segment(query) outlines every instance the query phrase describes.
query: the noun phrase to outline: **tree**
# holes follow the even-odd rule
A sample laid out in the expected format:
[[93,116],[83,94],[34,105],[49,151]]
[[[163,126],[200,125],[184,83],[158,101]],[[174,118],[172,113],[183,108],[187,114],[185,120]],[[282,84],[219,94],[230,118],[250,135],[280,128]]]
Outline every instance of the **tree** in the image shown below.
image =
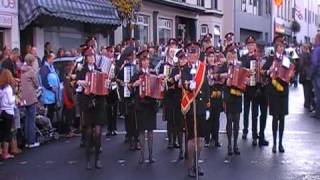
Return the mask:
[[140,9],[142,4],[142,0],[111,0],[111,3],[114,5],[118,12],[118,14],[123,23],[124,26],[129,25],[131,25],[131,22],[134,21],[136,12],[138,12]]
[[291,29],[293,33],[298,33],[300,31],[301,27],[299,23],[299,21],[298,23],[295,19],[291,24]]

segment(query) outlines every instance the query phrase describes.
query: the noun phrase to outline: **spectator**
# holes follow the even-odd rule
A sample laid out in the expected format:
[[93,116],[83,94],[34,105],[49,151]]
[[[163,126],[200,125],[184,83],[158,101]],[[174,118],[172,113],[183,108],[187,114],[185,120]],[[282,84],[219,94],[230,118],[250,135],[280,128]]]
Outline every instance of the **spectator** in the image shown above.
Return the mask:
[[15,84],[15,80],[12,75],[11,72],[7,69],[2,69],[0,75],[0,95],[1,99],[0,104],[1,116],[3,120],[0,124],[0,135],[1,133],[0,139],[2,143],[2,159],[7,159],[15,157],[13,155],[9,153],[9,142],[11,141],[12,137],[11,128],[13,127],[14,117],[15,97],[13,92],[13,88]]
[[53,65],[53,60],[55,59],[55,55],[52,53],[50,53],[47,58],[47,60],[44,64],[40,69],[40,73],[41,81],[43,87],[43,91],[41,97],[41,101],[45,106],[47,109],[47,117],[53,122],[55,110],[59,99],[60,89],[59,85],[60,81],[55,69]]
[[316,103],[315,114],[312,116],[318,119],[320,119],[320,33],[318,33],[315,38],[314,49],[312,53],[311,62],[311,79],[312,79],[315,92],[315,105]]
[[71,62],[69,63],[68,63],[65,69],[66,75],[64,80],[63,99],[64,103],[63,114],[63,133],[66,134],[66,137],[72,137],[73,135],[71,128],[75,115],[75,95],[73,89],[74,88],[72,84],[72,77],[73,63]]
[[303,85],[304,95],[304,100],[305,98],[304,105],[304,106],[307,110],[312,111],[312,103],[313,93],[312,89],[313,89],[310,73],[311,59],[310,49],[307,43],[302,46],[302,52],[300,56],[300,60],[301,66],[298,70],[300,74],[299,78],[299,82]]
[[16,64],[20,59],[20,53],[18,48],[14,48],[11,52],[11,53],[8,57],[8,58],[4,60],[2,64],[2,68],[7,69],[11,72],[14,78],[17,78],[18,74],[17,76],[17,71],[16,71],[17,69]]
[[40,145],[36,140],[36,131],[35,118],[36,114],[37,94],[38,82],[36,76],[36,71],[33,66],[35,61],[36,61],[36,57],[31,54],[27,54],[25,58],[25,63],[21,68],[22,73],[21,80],[21,90],[22,98],[25,102],[25,113],[26,117],[25,119],[24,130],[26,143],[26,147],[30,148],[37,147]]
[[30,53],[36,58],[32,65],[32,66],[36,71],[36,73],[42,64],[41,60],[37,53],[37,49],[36,47],[32,47]]
[[59,48],[57,54],[57,58],[64,57],[65,55],[65,50],[63,48]]
[[45,49],[44,52],[44,58],[43,59],[49,55],[49,54],[53,52],[51,43],[50,42],[46,42],[44,48]]

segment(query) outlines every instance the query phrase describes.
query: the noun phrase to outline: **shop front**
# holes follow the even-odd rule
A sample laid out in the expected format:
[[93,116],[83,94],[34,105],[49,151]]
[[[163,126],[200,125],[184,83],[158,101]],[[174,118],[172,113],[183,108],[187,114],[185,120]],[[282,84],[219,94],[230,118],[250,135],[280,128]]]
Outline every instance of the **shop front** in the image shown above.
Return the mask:
[[21,37],[24,37],[22,41],[22,46],[25,47],[28,43],[37,47],[39,56],[43,56],[45,42],[50,42],[55,52],[60,48],[68,50],[79,47],[79,45],[83,43],[88,36],[93,36],[97,37],[98,47],[104,45],[113,44],[113,32],[121,23],[115,8],[112,5],[110,1],[102,0],[79,0],[75,1],[71,0],[58,0],[57,3],[49,3],[49,1],[42,1],[32,0],[27,3],[20,2],[20,14],[19,12],[20,20]]
[[18,21],[18,0],[1,0],[0,3],[0,49],[3,49],[4,47],[11,48],[20,48],[19,28]]

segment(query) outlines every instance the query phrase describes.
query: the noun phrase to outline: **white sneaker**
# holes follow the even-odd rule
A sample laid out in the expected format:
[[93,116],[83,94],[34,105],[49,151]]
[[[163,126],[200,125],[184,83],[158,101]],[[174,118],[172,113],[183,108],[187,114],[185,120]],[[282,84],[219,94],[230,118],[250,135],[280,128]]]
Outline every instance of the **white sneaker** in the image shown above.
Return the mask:
[[31,144],[30,143],[29,148],[33,148],[41,146],[40,145],[40,143],[38,142],[33,143],[35,144]]

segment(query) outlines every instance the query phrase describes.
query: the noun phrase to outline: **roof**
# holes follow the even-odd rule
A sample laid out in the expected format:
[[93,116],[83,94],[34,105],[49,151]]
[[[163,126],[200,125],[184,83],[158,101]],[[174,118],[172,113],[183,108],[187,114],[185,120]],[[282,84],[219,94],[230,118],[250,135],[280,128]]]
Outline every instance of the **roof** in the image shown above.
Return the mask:
[[46,15],[55,17],[74,21],[78,21],[86,23],[106,25],[113,25],[117,26],[121,24],[119,17],[115,8],[111,3],[110,0],[31,0],[27,1],[19,1],[19,19],[20,29],[25,29],[33,21],[41,15]]

